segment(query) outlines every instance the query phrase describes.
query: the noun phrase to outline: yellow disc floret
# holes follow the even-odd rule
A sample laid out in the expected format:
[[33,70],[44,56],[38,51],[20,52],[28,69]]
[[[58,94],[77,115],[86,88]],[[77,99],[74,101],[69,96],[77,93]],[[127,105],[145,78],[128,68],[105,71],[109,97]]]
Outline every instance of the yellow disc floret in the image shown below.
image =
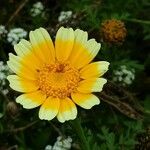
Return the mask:
[[38,74],[37,82],[40,90],[45,94],[48,96],[54,97],[57,98],[65,98],[69,96],[70,96],[71,93],[76,91],[76,89],[80,80],[79,71],[73,67],[68,64],[70,63],[66,63],[58,62],[54,64],[43,65],[45,66],[39,70],[37,70]]

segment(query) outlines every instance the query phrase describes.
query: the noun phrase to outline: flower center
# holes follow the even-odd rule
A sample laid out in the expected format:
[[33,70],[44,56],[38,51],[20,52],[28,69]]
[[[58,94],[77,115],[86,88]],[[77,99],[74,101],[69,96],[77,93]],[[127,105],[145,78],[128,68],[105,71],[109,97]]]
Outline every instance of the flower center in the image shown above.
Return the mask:
[[37,81],[39,88],[43,93],[47,95],[47,97],[50,96],[57,98],[61,98],[62,99],[70,96],[71,93],[76,91],[78,84],[80,80],[79,71],[75,68],[69,65],[71,64],[67,63],[64,63],[58,62],[54,64],[43,65],[45,66],[42,69],[38,70],[38,76]]

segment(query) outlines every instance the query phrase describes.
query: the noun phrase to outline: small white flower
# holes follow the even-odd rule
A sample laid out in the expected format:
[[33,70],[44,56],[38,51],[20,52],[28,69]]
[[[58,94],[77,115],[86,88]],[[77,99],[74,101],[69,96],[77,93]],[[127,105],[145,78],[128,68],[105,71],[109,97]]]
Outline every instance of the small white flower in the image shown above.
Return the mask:
[[8,89],[4,89],[3,91],[2,89],[2,93],[5,95],[7,95],[9,93]]
[[45,12],[42,11],[44,11],[44,7],[42,3],[39,1],[40,2],[36,2],[35,5],[34,3],[30,11],[31,16],[34,17],[40,15],[41,15]]
[[132,83],[135,78],[135,70],[133,69],[128,69],[127,66],[123,65],[119,67],[119,69],[114,71],[114,74],[113,81],[122,83],[123,86],[128,85],[132,84]]
[[0,25],[0,37],[3,36],[5,36],[7,33],[7,31],[5,27],[6,26]]
[[59,15],[58,20],[59,22],[68,21],[72,16],[72,11],[62,11],[61,13],[60,11],[60,17]]
[[5,73],[4,72],[0,72],[0,80],[6,79],[5,78]]
[[72,139],[73,138],[69,137],[67,138],[68,142],[72,143]]
[[3,94],[7,94],[8,92],[8,91],[6,83],[7,83],[6,80],[7,76],[12,73],[11,72],[11,71],[7,65],[5,65],[3,61],[0,61],[0,89],[2,93],[3,91]]
[[115,73],[113,74],[120,76],[124,75],[122,74],[124,73],[118,70],[117,70],[113,72]]
[[47,145],[45,148],[45,150],[52,150],[52,146],[51,145]]
[[128,76],[124,78],[124,84],[130,85],[132,82],[132,81]]
[[56,143],[54,145],[53,150],[59,150],[57,149],[64,150],[70,150],[71,148],[72,139],[69,137],[65,139],[63,137],[59,136],[57,139]]
[[23,30],[25,29],[19,28],[15,28],[11,29],[7,36],[7,41],[13,45],[17,44],[20,40],[21,39],[26,37],[27,35],[27,31]]
[[58,138],[57,136],[57,141],[55,142],[53,146],[49,145],[48,144],[45,148],[45,150],[70,150],[71,149],[71,145],[72,141],[71,137],[69,137],[65,139],[63,137],[59,136]]
[[121,82],[123,78],[121,77],[123,76],[118,76],[118,81],[120,81]]

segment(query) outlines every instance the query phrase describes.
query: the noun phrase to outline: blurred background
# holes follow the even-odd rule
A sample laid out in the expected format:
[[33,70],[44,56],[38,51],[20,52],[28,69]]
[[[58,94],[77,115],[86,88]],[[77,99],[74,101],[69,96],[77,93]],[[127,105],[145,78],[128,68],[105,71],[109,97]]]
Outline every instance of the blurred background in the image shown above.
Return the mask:
[[103,45],[95,60],[105,60],[111,63],[108,73],[104,76],[109,80],[101,93],[96,95],[101,99],[101,104],[90,110],[85,110],[78,108],[78,115],[81,121],[85,133],[92,150],[150,150],[150,91],[150,52],[150,0],[117,0],[40,0],[1,0],[0,4],[0,87],[0,150],[80,150],[79,142],[75,132],[72,131],[69,121],[61,125],[57,120],[47,121],[40,121],[38,118],[38,109],[29,110],[23,109],[20,105],[15,102],[15,98],[20,94],[9,88],[8,82],[6,78],[11,72],[6,63],[8,59],[8,53],[14,53],[13,46],[19,42],[23,38],[28,40],[28,35],[29,31],[42,27],[46,28],[54,41],[59,26],[70,27],[74,29],[78,28],[88,32],[90,38],[94,38]]

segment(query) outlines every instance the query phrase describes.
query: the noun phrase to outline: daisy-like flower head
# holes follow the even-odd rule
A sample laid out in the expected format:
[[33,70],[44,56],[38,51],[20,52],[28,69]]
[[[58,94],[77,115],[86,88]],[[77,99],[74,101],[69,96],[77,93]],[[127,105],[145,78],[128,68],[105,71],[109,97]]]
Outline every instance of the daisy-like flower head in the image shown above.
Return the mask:
[[107,80],[103,78],[99,78],[108,70],[109,63],[105,61],[91,62],[100,50],[100,43],[98,43],[93,39],[88,40],[88,33],[76,28],[75,32],[72,28],[67,28],[61,27],[57,32],[54,46],[49,34],[45,29],[41,28],[35,30],[30,32],[29,36],[31,41],[21,40],[18,44],[14,46],[15,51],[18,55],[9,54],[9,58],[8,65],[16,75],[11,75],[7,77],[10,83],[10,87],[15,90],[24,93],[18,97],[17,96],[16,102],[21,104],[25,109],[31,109],[40,106],[39,115],[39,119],[50,120],[57,116],[57,118],[60,122],[64,122],[68,120],[72,120],[76,118],[77,112],[76,104],[86,109],[90,109],[91,107],[100,103],[99,99],[94,95],[93,96],[92,92],[100,92]]

